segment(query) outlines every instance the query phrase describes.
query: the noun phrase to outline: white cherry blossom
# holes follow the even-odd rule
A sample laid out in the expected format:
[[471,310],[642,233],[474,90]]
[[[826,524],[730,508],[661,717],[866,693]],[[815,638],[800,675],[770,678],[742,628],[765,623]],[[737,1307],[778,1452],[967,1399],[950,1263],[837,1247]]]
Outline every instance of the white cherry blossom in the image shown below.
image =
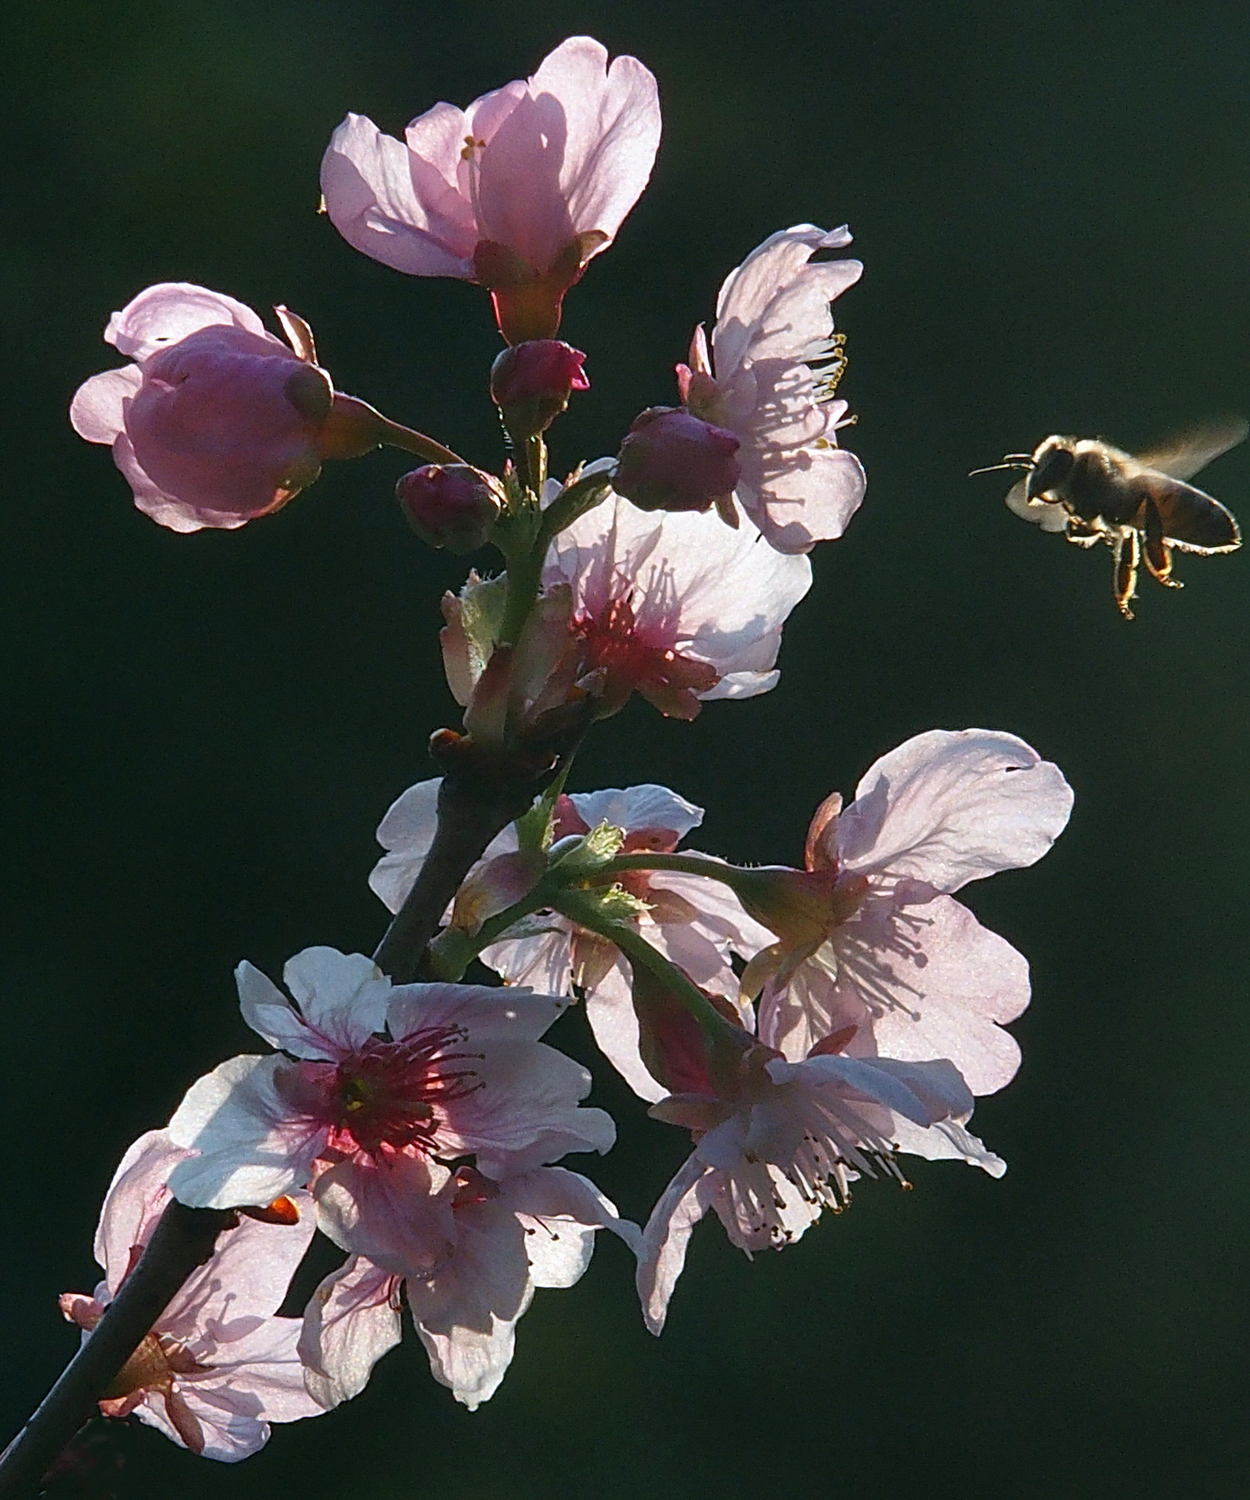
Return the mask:
[[667,715],[691,720],[705,700],[753,697],[776,686],[780,674],[775,668],[784,622],[811,585],[811,570],[806,558],[775,553],[749,528],[729,529],[712,514],[644,512],[614,494],[557,535],[543,575],[547,588],[567,583],[573,590],[573,625],[583,644],[585,673],[602,672],[601,696],[606,710],[620,708],[635,690]]

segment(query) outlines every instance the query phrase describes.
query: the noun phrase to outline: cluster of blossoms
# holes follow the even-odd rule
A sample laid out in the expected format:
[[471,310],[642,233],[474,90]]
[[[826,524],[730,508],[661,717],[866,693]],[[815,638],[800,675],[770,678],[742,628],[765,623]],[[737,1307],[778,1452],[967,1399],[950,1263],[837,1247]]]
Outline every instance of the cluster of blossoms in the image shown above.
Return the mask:
[[[790,1244],[864,1179],[903,1178],[902,1156],[962,1159],[998,1177],[1005,1165],[967,1129],[976,1098],[1005,1086],[1020,1060],[1007,1024],[1029,1003],[1027,962],[955,898],[967,882],[1039,860],[1065,825],[1073,797],[1059,770],[1010,733],[972,729],[921,733],[875,762],[847,806],[827,796],[807,829],[804,866],[739,867],[684,846],[703,811],[661,785],[566,793],[572,757],[587,732],[638,694],[669,718],[694,719],[705,701],[753,697],[775,686],[782,626],[809,588],[814,544],[840,536],[864,497],[863,469],[836,439],[847,419],[830,304],[861,275],[846,232],[801,225],[774,233],[723,281],[710,334],[699,328],[676,378],[680,405],[652,407],[633,420],[615,456],[548,479],[545,431],[587,382],[584,354],[557,339],[564,296],[612,239],[649,178],[661,131],[655,79],[640,63],[574,37],[536,71],[462,109],[439,103],[396,140],[349,114],[326,150],[321,182],[329,220],[356,249],[406,274],[464,277],[487,288],[505,345],[489,377],[512,455],[495,475],[334,389],[303,320],[279,307],[286,345],[233,298],[182,283],[150,287],[111,319],[105,337],[133,362],[90,379],[75,396],[71,419],[84,438],[109,444],[141,510],[171,529],[233,528],[285,505],[332,459],[392,444],[427,461],[397,482],[397,500],[418,537],[461,554],[493,544],[507,566],[444,598],[444,669],[464,722],[431,741],[441,775],[404,791],[382,820],[373,889],[395,917],[374,958],[311,947],[285,965],[285,992],[246,962],[236,972],[243,1017],[272,1050],[230,1059],[192,1085],[167,1126],[133,1145],[109,1190],[96,1247],[106,1276],[93,1297],[66,1295],[64,1312],[89,1333],[136,1264],[168,1203],[234,1213],[214,1248],[99,1401],[106,1415],[135,1414],[198,1453],[236,1460],[265,1442],[270,1424],[314,1415],[358,1394],[409,1314],[437,1378],[471,1409],[496,1391],[534,1288],[572,1286],[605,1228],[634,1252],[642,1317],[659,1333],[695,1226],[710,1209],[744,1252]],[[690,1133],[691,1153],[639,1228],[562,1158],[612,1147],[614,1121],[584,1104],[591,1075],[541,1038],[568,1005],[581,1004],[600,1051],[657,1119]],[[344,1252],[298,1318],[277,1315],[315,1228]],[[501,982],[464,983],[475,961]]]

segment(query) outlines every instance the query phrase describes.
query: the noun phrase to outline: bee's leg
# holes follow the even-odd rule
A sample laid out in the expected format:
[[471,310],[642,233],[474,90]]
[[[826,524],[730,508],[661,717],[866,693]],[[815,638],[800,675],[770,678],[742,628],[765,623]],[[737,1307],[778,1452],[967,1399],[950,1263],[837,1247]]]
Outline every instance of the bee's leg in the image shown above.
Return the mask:
[[1099,540],[1103,539],[1105,533],[1101,532],[1078,517],[1069,515],[1065,535],[1067,541],[1086,549],[1096,545]]
[[1180,581],[1171,577],[1173,554],[1164,536],[1162,519],[1157,507],[1150,500],[1144,507],[1144,534],[1142,550],[1143,558],[1150,573],[1160,584],[1174,588],[1184,587]]
[[1135,617],[1129,603],[1135,595],[1139,555],[1139,543],[1137,530],[1129,530],[1115,540],[1114,592],[1117,606],[1124,618],[1130,620]]

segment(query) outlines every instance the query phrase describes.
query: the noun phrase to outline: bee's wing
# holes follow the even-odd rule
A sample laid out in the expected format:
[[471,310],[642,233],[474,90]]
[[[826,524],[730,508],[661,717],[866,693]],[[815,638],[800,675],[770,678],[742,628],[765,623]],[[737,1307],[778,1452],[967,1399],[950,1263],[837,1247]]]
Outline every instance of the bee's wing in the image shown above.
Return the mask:
[[1213,460],[1244,440],[1250,432],[1250,423],[1238,416],[1228,415],[1212,419],[1183,433],[1147,452],[1136,455],[1141,464],[1177,480],[1188,480]]
[[1191,485],[1156,472],[1140,476],[1136,483],[1139,493],[1144,492],[1159,513],[1165,540],[1183,551],[1202,553],[1228,552],[1240,547],[1241,535],[1237,521],[1228,510],[1211,496]]
[[1039,525],[1042,530],[1050,532],[1062,532],[1067,529],[1068,513],[1063,504],[1046,502],[1039,497],[1028,499],[1026,492],[1027,478],[1019,481],[1010,489],[1004,501],[1012,513],[1032,523]]

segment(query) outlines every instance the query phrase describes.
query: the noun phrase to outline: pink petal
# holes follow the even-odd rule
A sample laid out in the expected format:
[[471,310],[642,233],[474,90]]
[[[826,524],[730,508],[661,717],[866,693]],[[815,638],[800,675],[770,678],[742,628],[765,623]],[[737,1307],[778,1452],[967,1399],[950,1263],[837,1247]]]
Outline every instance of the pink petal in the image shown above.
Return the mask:
[[290,1284],[316,1230],[316,1213],[311,1195],[293,1189],[287,1194],[300,1214],[296,1224],[267,1224],[242,1215],[236,1227],[221,1234],[213,1258],[191,1275],[162,1316],[160,1327],[177,1339],[190,1338],[194,1329],[212,1323],[219,1353],[214,1356],[214,1367],[228,1360],[244,1365],[255,1359],[252,1329],[257,1318],[273,1323],[276,1311],[285,1300]]
[[599,1049],[641,1099],[653,1103],[667,1096],[668,1090],[656,1081],[641,1059],[638,1021],[632,1002],[631,979],[623,960],[619,959],[585,998],[586,1017]]
[[70,421],[76,432],[87,441],[112,445],[124,426],[124,403],[138,391],[142,381],[142,375],[137,365],[133,364],[94,375],[78,388],[70,407]]
[[[809,267],[810,256],[818,249],[843,248],[852,239],[844,226],[829,233],[811,225],[800,225],[775,233],[754,250],[723,282],[717,300],[717,319],[712,338],[716,376],[721,383],[727,381],[743,361],[752,357],[758,340],[760,357],[775,356],[782,347],[788,355],[801,357],[801,347],[815,338],[827,336],[832,326],[827,304],[862,274],[862,266],[856,261],[822,263]],[[794,328],[784,316],[769,322],[774,302],[804,276],[813,286],[813,294],[799,305],[804,321]]]
[[546,1167],[499,1184],[499,1201],[517,1216],[526,1234],[526,1249],[533,1285],[544,1288],[565,1288],[577,1283],[590,1261],[596,1229],[607,1228],[637,1252],[641,1243],[640,1231],[634,1223],[621,1219],[614,1205],[586,1177],[559,1167]]
[[1013,734],[971,728],[960,732],[933,730],[912,738],[877,762],[859,783],[855,802],[838,819],[838,846],[845,868],[925,882],[940,892],[952,893],[968,882],[1004,869],[1029,866],[1043,856],[1067,823],[1074,796],[1059,770]]
[[858,1029],[847,1050],[852,1055],[880,1055],[908,1060],[942,1057],[952,1060],[976,1096],[993,1093],[1012,1079],[1020,1063],[1019,1045],[1000,1025],[1015,1019],[1027,1006],[1030,995],[1028,963],[1008,942],[979,924],[971,912],[950,897],[938,897],[927,903],[897,908],[880,930],[870,908],[835,933],[830,945],[838,968],[836,981],[814,962],[803,966],[785,993],[767,995],[762,1009],[760,1037],[797,1061],[820,1039],[848,1025]]
[[326,1143],[329,1127],[324,1121],[302,1114],[278,1085],[278,1079],[298,1066],[279,1056],[239,1056],[227,1061],[191,1086],[168,1125],[170,1140],[196,1153],[178,1165],[170,1176],[170,1189],[181,1202],[193,1207],[229,1208],[244,1205],[266,1206],[276,1198],[309,1182],[313,1162]]
[[250,308],[230,297],[195,284],[183,283],[160,283],[145,289],[120,311],[113,314],[103,336],[124,355],[141,363],[164,347],[176,343],[203,328],[220,325],[238,328],[277,345],[279,341],[267,333],[259,316]]
[[231,1414],[282,1423],[319,1415],[324,1408],[306,1390],[304,1366],[297,1347],[303,1324],[300,1318],[267,1317],[248,1332],[228,1342],[219,1343],[208,1373],[181,1378],[179,1383],[187,1403],[205,1426]]
[[469,1037],[468,1046],[473,1050],[505,1044],[532,1045],[566,1008],[567,1001],[555,996],[534,994],[526,990],[462,984],[413,984],[393,987],[386,1019],[392,1036],[398,1040],[418,1031],[434,1028],[463,1028]]
[[350,1254],[367,1256],[372,1263],[394,1276],[423,1274],[446,1258],[454,1238],[450,1210],[444,1198],[437,1196],[449,1179],[447,1169],[416,1154],[397,1154],[372,1158],[362,1155],[339,1163],[319,1175],[314,1188],[321,1231]]
[[477,238],[470,205],[421,152],[444,158],[453,137],[456,154],[463,144],[463,114],[449,105],[440,105],[409,127],[408,145],[383,133],[368,118],[350,113],[335,131],[321,164],[321,184],[328,217],[350,245],[378,261],[409,274],[473,278],[472,255]]
[[[397,911],[411,888],[433,841],[437,820],[437,800],[442,778],[435,778],[409,787],[388,809],[377,830],[377,840],[387,852],[368,877],[370,886],[391,912]],[[482,859],[515,851],[517,847],[515,828],[510,824],[487,848]]]
[[682,837],[703,822],[704,811],[665,787],[653,784],[642,784],[622,789],[607,789],[589,793],[572,793],[570,799],[585,823],[592,829],[602,823],[624,828],[627,832],[651,828],[668,830]]
[[97,1263],[104,1269],[109,1292],[113,1295],[131,1266],[131,1250],[145,1244],[171,1197],[167,1182],[174,1167],[188,1157],[188,1151],[174,1145],[165,1131],[150,1131],[138,1138],[127,1150],[115,1172],[105,1197],[95,1238],[94,1252]]
[[449,1155],[476,1153],[480,1170],[496,1181],[553,1162],[572,1150],[606,1152],[615,1141],[615,1125],[603,1110],[576,1107],[590,1089],[590,1075],[579,1063],[543,1044],[493,1042],[475,1070],[483,1086],[446,1106],[446,1122],[439,1131],[440,1148]]
[[130,439],[124,432],[119,434],[113,445],[114,463],[127,480],[132,490],[136,507],[166,528],[181,533],[189,533],[207,528],[234,529],[245,524],[249,518],[245,515],[212,511],[187,503],[168,494],[155,483],[138,462]]
[[480,958],[489,967],[497,971],[509,985],[530,986],[541,992],[563,996],[572,996],[572,941],[569,926],[565,919],[554,915],[549,919],[541,918],[535,920],[550,921],[551,930],[515,939],[502,940],[483,949]]
[[973,1097],[955,1066],[946,1060],[911,1062],[887,1058],[853,1058],[840,1054],[822,1054],[794,1064],[775,1058],[765,1065],[769,1075],[778,1085],[796,1080],[807,1086],[850,1091],[926,1128],[941,1119],[972,1114]]
[[330,1044],[329,1051],[296,1055],[337,1056],[363,1044],[383,1027],[392,994],[390,982],[370,959],[360,954],[345,955],[330,947],[314,946],[294,956],[284,965],[283,978],[310,1029]]
[[323,1408],[330,1409],[362,1392],[377,1361],[401,1339],[401,1322],[396,1300],[397,1279],[364,1258],[354,1258],[321,1282],[306,1309],[298,1348],[305,1367],[306,1388]]
[[713,1169],[692,1154],[679,1170],[654,1208],[643,1233],[636,1283],[646,1327],[657,1336],[662,1332],[671,1295],[683,1268],[690,1236],[711,1205]]
[[611,241],[648,181],[660,140],[661,122],[656,79],[635,57],[618,56],[607,69],[607,50],[591,37],[572,37],[549,54],[530,81],[530,96],[554,95],[563,106],[566,130],[560,180],[575,232],[599,231],[608,237],[593,253]]
[[980,1140],[955,1121],[942,1121],[927,1129],[899,1118],[894,1125],[894,1138],[900,1150],[930,1160],[961,1160],[970,1165],[978,1166],[994,1178],[999,1178],[1006,1172],[1007,1164],[1000,1157],[988,1150]]
[[789,554],[807,553],[819,541],[840,538],[862,502],[866,489],[866,476],[856,455],[836,447],[805,444],[787,450],[784,441],[743,453],[743,481],[736,492],[745,510],[775,550]]

